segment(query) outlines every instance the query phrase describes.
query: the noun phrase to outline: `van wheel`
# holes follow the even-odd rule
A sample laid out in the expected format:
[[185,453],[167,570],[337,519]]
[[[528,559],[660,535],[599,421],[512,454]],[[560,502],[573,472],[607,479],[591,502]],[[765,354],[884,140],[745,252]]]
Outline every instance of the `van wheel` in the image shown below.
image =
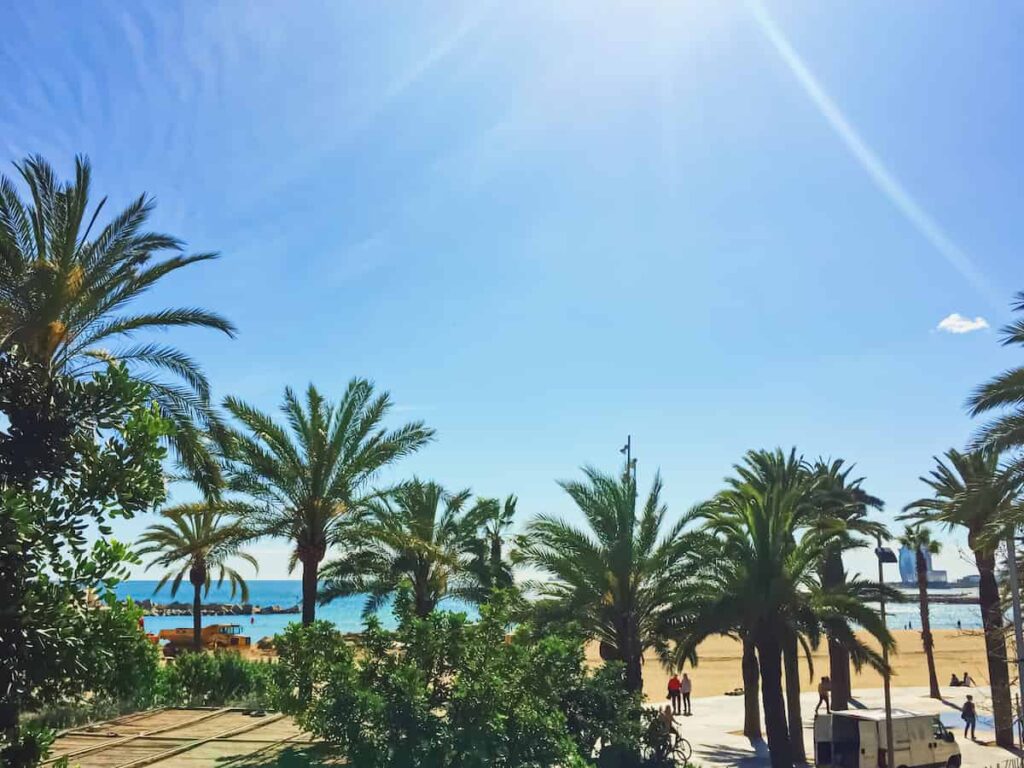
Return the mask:
[[961,756],[955,755],[949,758],[946,764],[946,768],[960,768],[961,762]]

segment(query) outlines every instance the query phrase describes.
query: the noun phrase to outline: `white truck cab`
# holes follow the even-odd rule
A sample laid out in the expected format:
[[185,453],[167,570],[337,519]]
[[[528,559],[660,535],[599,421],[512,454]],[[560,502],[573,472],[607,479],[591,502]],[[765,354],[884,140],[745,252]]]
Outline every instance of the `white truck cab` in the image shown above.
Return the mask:
[[960,749],[952,732],[943,725],[937,715],[925,715],[893,708],[892,717],[894,748],[892,761],[887,760],[885,710],[881,709],[863,709],[834,712],[830,715],[817,716],[814,724],[815,766],[838,768],[959,768],[961,761]]

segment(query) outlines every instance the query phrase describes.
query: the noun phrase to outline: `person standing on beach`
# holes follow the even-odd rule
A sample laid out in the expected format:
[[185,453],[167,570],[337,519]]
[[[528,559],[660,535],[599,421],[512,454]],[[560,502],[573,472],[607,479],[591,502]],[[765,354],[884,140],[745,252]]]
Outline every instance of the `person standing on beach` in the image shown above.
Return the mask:
[[668,683],[668,694],[672,709],[673,714],[681,714],[681,683],[677,675],[674,672]]
[[692,682],[685,672],[681,681],[681,690],[683,701],[684,715],[688,716],[692,715],[691,706],[691,702]]
[[826,713],[830,715],[830,697],[831,687],[830,678],[826,676],[821,678],[818,688],[819,700],[815,709],[815,714],[817,715],[823,702],[826,707]]
[[977,716],[976,708],[971,695],[968,695],[962,709],[962,718],[965,722],[964,739],[968,737],[969,730],[971,740],[976,740],[975,731]]

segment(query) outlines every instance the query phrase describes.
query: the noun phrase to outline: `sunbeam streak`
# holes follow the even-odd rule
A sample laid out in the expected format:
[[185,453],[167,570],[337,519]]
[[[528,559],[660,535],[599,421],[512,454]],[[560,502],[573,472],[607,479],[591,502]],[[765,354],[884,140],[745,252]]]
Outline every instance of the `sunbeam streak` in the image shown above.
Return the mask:
[[1005,303],[1001,295],[978,268],[969,255],[952,240],[941,227],[921,206],[866,143],[812,73],[776,23],[760,0],[748,0],[747,5],[759,26],[812,102],[853,156],[882,192],[949,264],[996,308],[1002,311]]

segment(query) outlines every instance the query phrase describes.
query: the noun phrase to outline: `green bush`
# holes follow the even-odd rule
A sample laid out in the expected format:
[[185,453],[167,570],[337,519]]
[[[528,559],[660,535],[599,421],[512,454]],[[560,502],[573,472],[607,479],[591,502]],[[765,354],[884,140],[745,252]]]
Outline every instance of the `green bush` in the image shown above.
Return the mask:
[[168,706],[239,706],[255,708],[267,708],[274,698],[273,665],[244,659],[236,652],[218,651],[212,654],[185,652],[178,656],[161,670],[159,678],[159,698],[161,703]]
[[155,702],[157,681],[160,668],[159,649],[147,638],[141,625],[142,611],[131,602],[120,603],[111,598],[103,609],[88,611],[79,663],[82,671],[80,678],[82,690],[88,693],[93,704],[119,705],[121,709],[142,709],[152,706]]
[[391,633],[371,618],[357,646],[349,645],[329,623],[319,621],[308,627],[292,626],[276,640],[279,652],[278,685],[280,706],[317,737],[337,746],[345,760],[362,768],[408,768],[424,766],[527,768],[556,765],[567,767],[591,765],[639,766],[644,726],[639,697],[626,692],[622,667],[608,666],[591,675],[585,666],[582,639],[572,636],[531,637],[529,627],[522,627],[507,641],[508,613],[502,599],[482,608],[479,621],[469,624],[463,615],[436,611],[423,619],[414,616],[407,593],[396,600],[399,628]]

